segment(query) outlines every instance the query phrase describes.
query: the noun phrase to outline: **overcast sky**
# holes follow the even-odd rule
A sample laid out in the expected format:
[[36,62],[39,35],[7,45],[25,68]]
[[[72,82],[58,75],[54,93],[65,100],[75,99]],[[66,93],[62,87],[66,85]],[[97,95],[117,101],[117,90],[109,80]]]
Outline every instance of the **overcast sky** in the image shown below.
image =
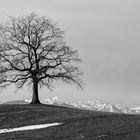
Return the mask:
[[[75,49],[79,50],[79,56],[85,62],[79,65],[84,74],[83,78],[86,85],[84,91],[79,90],[75,87],[68,86],[59,84],[52,92],[44,88],[44,89],[40,91],[40,98],[50,98],[54,96],[58,96],[62,100],[72,101],[77,100],[95,100],[97,99],[116,104],[122,106],[126,105],[132,107],[140,105],[140,13],[140,0],[58,0],[1,0],[0,9],[0,22],[6,21],[8,16],[20,16],[29,14],[34,11],[40,16],[45,15],[53,20],[58,22],[59,27],[66,32],[65,38],[68,45]],[[0,100],[3,101],[14,99],[29,99],[31,96],[27,90],[15,92],[11,87],[9,91],[8,89],[0,93]]]

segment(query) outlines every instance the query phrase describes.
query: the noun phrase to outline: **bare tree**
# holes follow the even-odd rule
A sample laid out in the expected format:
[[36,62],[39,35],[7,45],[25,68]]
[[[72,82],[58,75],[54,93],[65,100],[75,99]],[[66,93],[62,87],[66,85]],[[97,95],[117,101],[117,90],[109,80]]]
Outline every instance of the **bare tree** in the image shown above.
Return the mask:
[[47,86],[50,90],[55,80],[56,81],[61,80],[66,83],[71,84],[75,84],[79,87],[81,87],[81,81],[80,77],[82,73],[81,73],[79,69],[75,64],[75,62],[79,62],[81,61],[78,57],[76,50],[72,50],[69,46],[67,46],[64,40],[64,32],[59,29],[56,24],[49,19],[45,17],[40,17],[34,13],[32,13],[28,16],[25,16],[16,18],[14,17],[10,17],[9,21],[5,23],[0,25],[0,58],[1,56],[0,63],[0,85],[2,89],[12,84],[15,84],[17,88],[21,88],[26,84],[33,87],[33,94],[31,103],[33,104],[40,103],[38,95],[38,87]]

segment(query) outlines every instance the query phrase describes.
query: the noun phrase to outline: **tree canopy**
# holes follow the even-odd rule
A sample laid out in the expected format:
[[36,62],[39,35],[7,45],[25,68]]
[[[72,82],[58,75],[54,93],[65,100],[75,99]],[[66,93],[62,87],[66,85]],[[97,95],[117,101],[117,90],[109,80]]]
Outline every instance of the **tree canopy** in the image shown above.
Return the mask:
[[32,85],[33,89],[33,96],[32,103],[36,103],[39,102],[38,95],[38,86],[40,87],[47,86],[47,88],[51,89],[53,85],[54,81],[58,81],[60,80],[66,83],[71,84],[75,84],[79,87],[82,87],[82,82],[81,78],[82,73],[76,65],[75,62],[79,62],[81,61],[78,57],[77,50],[73,50],[72,48],[67,45],[64,39],[64,32],[58,28],[57,24],[50,19],[44,16],[40,17],[34,13],[29,14],[31,15],[15,18],[17,17],[10,17],[9,21],[5,23],[0,24],[0,83],[0,88],[4,88],[12,84],[15,84],[17,88],[22,88],[25,84]]

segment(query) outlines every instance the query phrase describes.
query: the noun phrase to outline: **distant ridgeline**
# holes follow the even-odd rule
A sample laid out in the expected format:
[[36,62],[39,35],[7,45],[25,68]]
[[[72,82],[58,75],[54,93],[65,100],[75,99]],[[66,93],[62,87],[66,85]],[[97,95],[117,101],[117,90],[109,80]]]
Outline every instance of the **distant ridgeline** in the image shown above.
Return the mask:
[[[51,98],[53,99],[46,99],[42,101],[43,104],[54,105],[58,106],[62,106],[66,107],[75,108],[87,110],[100,111],[106,112],[123,113],[136,114],[140,114],[140,107],[133,108],[129,108],[127,107],[122,109],[116,106],[117,105],[111,105],[113,104],[103,102],[98,100],[96,101],[88,101],[80,102],[82,101],[72,102],[65,102],[58,99],[60,98],[56,97]],[[12,101],[8,101],[3,104],[29,104],[30,102],[30,100],[14,100]]]

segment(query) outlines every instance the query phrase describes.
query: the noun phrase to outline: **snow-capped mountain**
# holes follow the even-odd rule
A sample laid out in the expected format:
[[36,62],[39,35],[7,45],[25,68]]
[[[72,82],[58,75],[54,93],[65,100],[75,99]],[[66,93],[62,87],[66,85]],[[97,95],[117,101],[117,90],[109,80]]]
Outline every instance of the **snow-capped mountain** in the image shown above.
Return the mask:
[[[140,114],[140,107],[132,108],[124,107],[126,108],[121,109],[115,105],[109,103],[103,102],[99,100],[93,101],[84,101],[70,102],[66,102],[62,101],[56,96],[51,99],[47,99],[49,98],[40,101],[42,102],[42,103],[50,105],[54,105],[67,107],[76,108],[90,110],[99,111],[110,112],[119,113],[136,114]],[[16,101],[11,101],[4,103],[7,104],[28,104],[32,101],[30,100],[14,100]]]
[[95,110],[99,111],[114,112],[121,113],[121,111],[114,105],[107,103],[97,100],[98,101],[91,101],[79,102],[81,101],[73,103],[72,104],[73,106],[79,108],[84,109]]
[[42,101],[42,103],[47,104],[52,104],[61,105],[63,102],[60,100],[59,99],[57,96],[53,97],[52,99],[48,99],[48,98]]
[[128,107],[121,109],[115,105],[108,103],[98,100],[94,101],[85,101],[69,102],[64,102],[60,100],[56,95],[55,97],[54,97],[51,99],[46,99],[43,101],[42,102],[46,104],[56,105],[68,107],[83,109],[89,110],[100,111],[109,112],[120,113],[135,114],[140,114],[140,107],[132,108],[128,108]]
[[58,97],[54,97],[51,99],[46,99],[43,101],[42,102],[46,104],[50,104],[53,105],[51,104],[57,105],[69,107],[82,109],[93,110],[100,111],[113,112],[119,113],[123,112],[114,105],[100,101],[101,100],[94,101],[90,101],[80,102],[82,101],[74,102],[62,102]]
[[124,113],[131,114],[137,113],[135,111],[127,107],[124,108],[120,110]]
[[136,113],[140,113],[140,106],[133,108],[130,109]]

